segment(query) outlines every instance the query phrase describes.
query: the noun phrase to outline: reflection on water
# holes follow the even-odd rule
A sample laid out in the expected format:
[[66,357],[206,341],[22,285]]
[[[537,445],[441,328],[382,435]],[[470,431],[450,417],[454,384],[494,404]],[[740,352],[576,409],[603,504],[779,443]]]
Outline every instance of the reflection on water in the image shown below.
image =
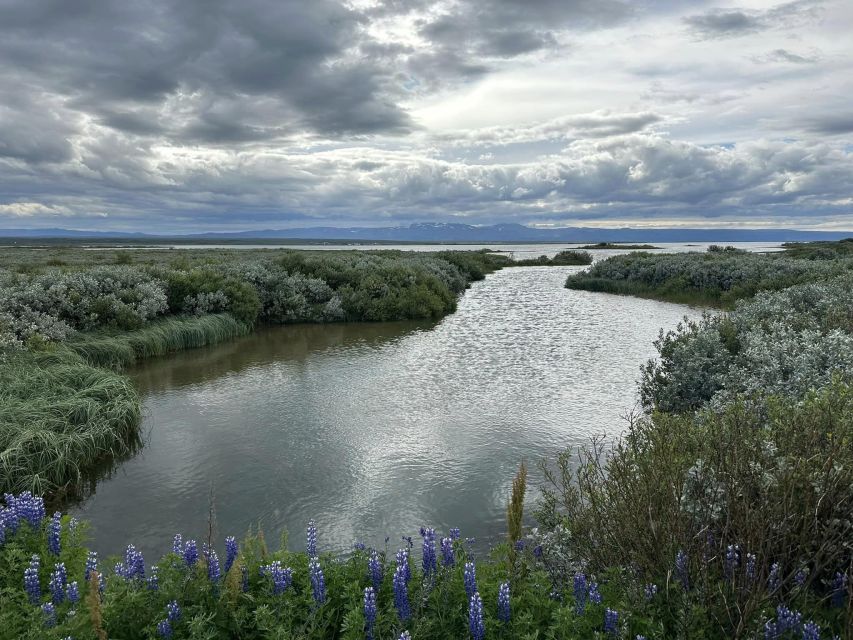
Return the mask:
[[504,506],[512,476],[521,458],[533,463],[565,447],[587,441],[593,434],[616,433],[624,427],[622,416],[634,406],[639,366],[654,353],[651,343],[661,327],[673,327],[685,314],[695,317],[699,312],[680,305],[564,289],[564,279],[579,267],[527,267],[501,271],[474,285],[460,301],[458,311],[435,325],[409,323],[297,326],[270,329],[234,342],[148,362],[132,373],[144,398],[146,446],[74,511],[93,522],[94,547],[105,554],[118,552],[131,541],[148,553],[167,551],[174,532],[201,538],[207,531],[208,495],[214,495],[218,535],[240,534],[259,522],[269,537],[289,528],[294,546],[301,546],[305,524],[312,517],[317,520],[324,549],[346,549],[355,539],[381,544],[385,535],[412,534],[422,523],[440,527],[461,526],[465,536],[491,537],[503,531]]

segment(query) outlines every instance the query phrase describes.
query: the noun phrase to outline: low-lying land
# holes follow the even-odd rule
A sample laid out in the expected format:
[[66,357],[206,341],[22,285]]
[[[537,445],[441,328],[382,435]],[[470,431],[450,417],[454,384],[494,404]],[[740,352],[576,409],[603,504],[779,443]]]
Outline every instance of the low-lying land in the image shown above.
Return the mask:
[[531,259],[518,260],[508,266],[567,266],[590,265],[593,261],[592,255],[585,251],[571,250],[564,250],[559,252],[550,258],[544,255]]
[[628,244],[605,242],[600,242],[595,244],[587,245],[580,247],[580,249],[587,250],[615,249],[632,250],[643,250],[660,249],[660,247],[648,244]]

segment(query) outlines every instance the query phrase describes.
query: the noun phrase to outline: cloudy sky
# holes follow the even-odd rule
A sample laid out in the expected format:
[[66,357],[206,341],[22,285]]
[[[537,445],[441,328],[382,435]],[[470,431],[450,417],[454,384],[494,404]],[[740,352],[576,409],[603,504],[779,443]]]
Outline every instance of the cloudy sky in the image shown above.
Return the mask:
[[321,225],[380,226],[433,221],[479,224],[509,222],[548,226],[775,226],[853,230],[853,3],[849,0],[796,0],[792,2],[673,0],[201,0],[0,0],[0,227],[52,227],[170,231],[272,228]]

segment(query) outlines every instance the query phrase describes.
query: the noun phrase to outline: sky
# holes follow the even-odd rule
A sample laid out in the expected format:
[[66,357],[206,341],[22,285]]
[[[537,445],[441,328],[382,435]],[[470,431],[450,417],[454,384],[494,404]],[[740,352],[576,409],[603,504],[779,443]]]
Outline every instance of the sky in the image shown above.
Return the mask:
[[656,0],[173,0],[0,0],[0,228],[63,228],[171,232],[329,226],[397,226],[416,222],[515,223],[545,227],[784,227],[853,231],[853,3],[849,0],[740,1]]

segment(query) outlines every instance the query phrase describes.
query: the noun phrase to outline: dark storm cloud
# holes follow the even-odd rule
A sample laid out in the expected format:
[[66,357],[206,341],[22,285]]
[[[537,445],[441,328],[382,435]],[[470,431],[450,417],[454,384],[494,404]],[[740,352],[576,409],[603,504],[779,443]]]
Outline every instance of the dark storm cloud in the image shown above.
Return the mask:
[[853,133],[853,112],[848,113],[834,114],[826,114],[809,119],[807,123],[807,127],[814,132],[827,135],[836,135],[849,134]]
[[796,0],[792,2],[782,3],[763,11],[740,9],[713,9],[703,13],[684,18],[684,22],[698,38],[705,39],[737,37],[760,31],[799,24],[819,17],[823,3],[819,0]]

